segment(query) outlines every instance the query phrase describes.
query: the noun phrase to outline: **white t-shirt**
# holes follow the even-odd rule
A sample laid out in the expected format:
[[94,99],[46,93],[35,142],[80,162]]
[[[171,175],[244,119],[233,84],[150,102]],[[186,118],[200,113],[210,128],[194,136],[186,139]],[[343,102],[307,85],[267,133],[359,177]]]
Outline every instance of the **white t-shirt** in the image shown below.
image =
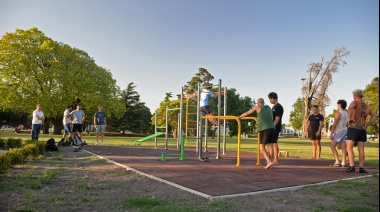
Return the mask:
[[66,109],[64,112],[63,123],[64,125],[69,124],[70,124],[71,120],[70,116],[69,118],[66,118],[67,115],[70,115],[70,113],[69,109]]
[[347,111],[343,110],[339,110],[339,113],[340,111],[342,117],[339,121],[336,127],[335,132],[335,133],[345,130],[347,127],[346,126],[348,122],[348,115]]
[[35,110],[34,112],[33,110],[33,115],[32,124],[42,124],[42,121],[36,118],[36,116],[40,117],[44,117],[44,115],[42,111]]

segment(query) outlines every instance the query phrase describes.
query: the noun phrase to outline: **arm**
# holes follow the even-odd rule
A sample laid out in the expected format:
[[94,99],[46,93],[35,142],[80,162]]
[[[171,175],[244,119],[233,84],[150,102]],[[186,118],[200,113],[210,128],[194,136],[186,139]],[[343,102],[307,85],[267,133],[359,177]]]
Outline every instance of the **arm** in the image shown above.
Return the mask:
[[83,111],[82,122],[83,124],[85,120],[85,115]]
[[333,134],[335,130],[337,125],[341,118],[341,116],[340,112],[336,112],[334,116],[334,121],[330,131],[331,133],[332,134]]
[[319,127],[317,133],[316,131],[316,135],[320,135],[321,133],[321,131],[323,127],[323,121],[319,121]]
[[107,126],[106,119],[106,117],[104,117],[104,125]]
[[274,122],[274,126],[277,126],[278,122],[279,124],[280,116],[276,116]]
[[256,106],[254,107],[248,111],[239,116],[238,117],[238,118],[242,118],[247,116],[255,112],[258,112],[259,114],[258,108],[260,107]]
[[377,120],[377,116],[375,112],[374,112],[372,108],[369,108],[369,114],[371,118],[370,119],[366,125],[365,123],[365,128],[369,127],[370,126]]
[[94,126],[96,129],[96,116],[94,116]]

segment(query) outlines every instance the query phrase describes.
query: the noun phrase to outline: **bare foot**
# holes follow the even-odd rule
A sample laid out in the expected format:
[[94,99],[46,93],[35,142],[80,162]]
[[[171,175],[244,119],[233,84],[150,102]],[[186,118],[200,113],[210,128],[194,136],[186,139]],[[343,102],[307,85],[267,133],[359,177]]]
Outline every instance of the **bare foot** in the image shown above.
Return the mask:
[[266,164],[268,165],[267,166],[263,168],[268,169],[272,167],[270,166],[274,165],[270,162]]
[[278,161],[274,162],[276,161],[272,162],[272,165],[279,165],[279,162]]

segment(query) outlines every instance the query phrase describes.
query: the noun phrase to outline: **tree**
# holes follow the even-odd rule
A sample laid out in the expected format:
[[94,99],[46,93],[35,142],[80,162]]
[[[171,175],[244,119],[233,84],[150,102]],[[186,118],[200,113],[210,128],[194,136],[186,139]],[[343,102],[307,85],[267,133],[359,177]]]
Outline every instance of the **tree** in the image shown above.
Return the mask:
[[198,86],[198,84],[211,83],[209,82],[215,78],[204,68],[199,68],[197,73],[193,76],[191,80],[186,83],[188,84],[184,86],[184,92],[188,94],[192,94],[197,92]]
[[126,89],[122,91],[121,95],[122,97],[122,101],[125,107],[125,112],[121,119],[117,123],[117,128],[120,130],[129,130],[133,132],[142,132],[146,133],[151,127],[150,123],[151,113],[148,107],[145,106],[146,103],[140,102],[140,96],[135,89],[136,85],[132,82],[128,84]]
[[[106,105],[107,110],[112,110],[111,114],[117,116],[121,114],[123,109],[118,100],[120,92],[116,82],[109,71],[96,65],[94,60],[85,52],[76,48],[72,48],[66,44],[56,42],[46,36],[36,28],[32,28],[28,30],[17,29],[12,33],[6,33],[0,41],[0,74],[3,78],[0,82],[0,96],[2,96],[0,103],[0,107],[5,109],[9,108],[15,111],[31,114],[38,103],[42,105],[45,117],[43,132],[48,133],[48,129],[51,122],[54,126],[55,134],[61,134],[63,113],[68,104],[81,103],[85,111],[96,111],[98,104]],[[92,116],[86,116],[90,119]]]
[[289,120],[293,129],[298,131],[302,130],[302,124],[303,116],[302,118],[303,104],[304,100],[301,98],[297,98],[296,102],[292,105],[293,109],[293,110],[290,111],[290,116]]
[[318,105],[320,108],[320,113],[324,114],[324,108],[330,103],[330,99],[327,93],[329,87],[332,83],[332,75],[338,72],[338,68],[342,65],[344,66],[347,62],[342,59],[351,53],[343,47],[336,49],[332,58],[324,64],[324,58],[318,63],[311,63],[308,70],[309,76],[307,81],[305,85],[303,86],[302,91],[304,99],[303,126],[303,135],[305,135],[305,129],[304,127],[307,122],[308,115],[310,112],[313,105]]
[[[379,116],[379,77],[375,77],[370,84],[368,84],[364,90],[364,96],[363,98],[364,102],[371,106],[374,111],[376,112],[378,118]],[[377,118],[377,120],[374,124],[367,128],[367,132],[370,133],[379,133],[379,121]]]

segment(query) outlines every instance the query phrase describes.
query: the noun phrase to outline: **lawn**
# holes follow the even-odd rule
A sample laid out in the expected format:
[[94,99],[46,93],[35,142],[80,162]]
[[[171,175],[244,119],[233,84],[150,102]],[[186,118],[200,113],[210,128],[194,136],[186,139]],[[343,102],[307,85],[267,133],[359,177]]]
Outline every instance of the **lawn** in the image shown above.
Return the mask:
[[[311,142],[307,139],[300,139],[297,137],[279,137],[279,146],[280,150],[285,150],[289,152],[289,157],[309,158],[312,154],[312,147]],[[365,147],[366,160],[366,164],[379,165],[379,142],[377,141],[368,140]],[[142,137],[105,136],[104,145],[119,146],[134,146],[135,141]],[[246,152],[257,152],[257,138],[241,138],[241,151]],[[321,158],[325,160],[334,160],[330,147],[330,141],[328,137],[324,137],[321,141],[322,149],[321,154]],[[26,140],[31,138],[30,134],[24,133],[14,133],[10,131],[0,131],[0,138],[7,138],[11,137]],[[226,150],[237,150],[237,137],[232,138],[228,137],[226,139]],[[40,140],[47,140],[50,138],[54,138],[58,142],[62,137],[62,135],[44,134],[40,134]],[[83,140],[90,145],[96,144],[96,136],[83,136]],[[208,137],[208,148],[217,148],[217,138],[212,139]],[[196,139],[189,139],[186,143],[186,148],[195,148],[196,144]],[[164,148],[165,144],[165,138],[163,136],[157,138],[157,146]],[[177,146],[177,139],[170,137],[168,140],[168,146]],[[151,139],[142,143],[142,146],[154,146],[155,140]],[[220,148],[223,149],[223,137],[220,140]],[[355,147],[354,151],[356,156],[358,155]],[[358,161],[358,157],[356,157],[356,162]]]

